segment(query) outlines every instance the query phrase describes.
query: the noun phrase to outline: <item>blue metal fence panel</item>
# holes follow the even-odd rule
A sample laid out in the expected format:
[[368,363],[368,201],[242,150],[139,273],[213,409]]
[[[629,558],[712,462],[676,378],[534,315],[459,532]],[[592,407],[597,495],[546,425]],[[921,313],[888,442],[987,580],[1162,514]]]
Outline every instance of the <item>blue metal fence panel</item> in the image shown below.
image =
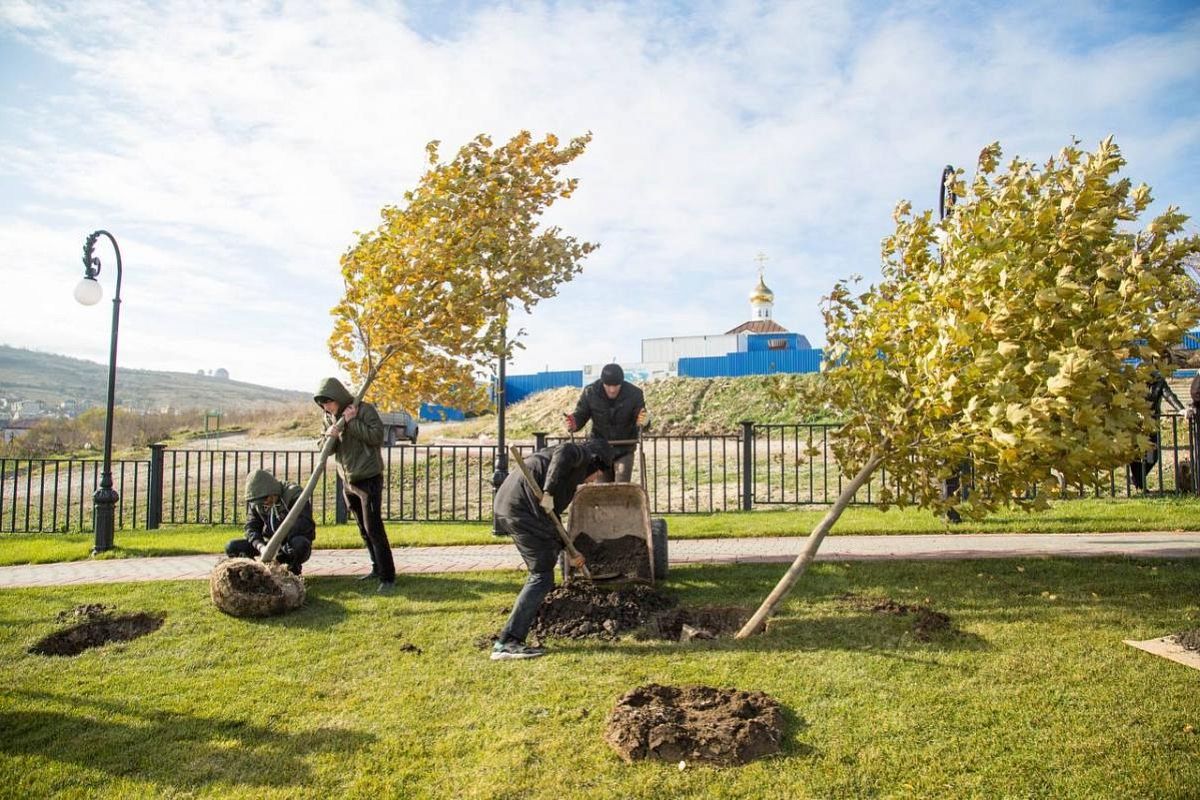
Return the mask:
[[1193,350],[1200,349],[1200,330],[1188,332],[1184,336],[1183,347],[1186,349]]
[[506,405],[511,405],[530,395],[545,390],[567,386],[581,387],[583,383],[583,370],[567,370],[565,371],[547,371],[531,374],[506,376],[505,386],[506,394]]
[[724,356],[685,358],[678,359],[678,371],[680,376],[691,377],[729,377],[781,373],[811,373],[820,371],[823,351],[819,349],[801,350],[762,350],[728,354]]
[[465,415],[463,411],[458,409],[435,404],[422,403],[420,407],[419,416],[421,420],[438,422],[439,421],[461,421],[465,419]]

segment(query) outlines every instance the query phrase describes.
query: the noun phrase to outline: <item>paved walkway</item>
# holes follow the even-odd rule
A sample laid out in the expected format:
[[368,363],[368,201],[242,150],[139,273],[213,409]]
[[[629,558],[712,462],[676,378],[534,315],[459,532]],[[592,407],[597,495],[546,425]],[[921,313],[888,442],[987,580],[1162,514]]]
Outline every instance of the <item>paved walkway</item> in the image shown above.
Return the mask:
[[[1154,558],[1200,558],[1200,532],[1134,532],[1090,534],[986,534],[869,536],[837,535],[826,538],[816,558],[820,561],[851,561],[889,559],[937,560],[1052,556],[1065,557],[1130,556]],[[162,580],[206,580],[219,556],[200,555],[98,560],[0,567],[0,588]],[[671,540],[669,550],[670,564],[790,563],[804,545],[805,537],[772,537],[766,538]],[[394,553],[398,573],[437,573],[523,569],[523,563],[511,543],[493,545],[395,548]],[[351,576],[367,573],[369,566],[364,549],[347,550],[316,550],[305,568],[305,576]]]

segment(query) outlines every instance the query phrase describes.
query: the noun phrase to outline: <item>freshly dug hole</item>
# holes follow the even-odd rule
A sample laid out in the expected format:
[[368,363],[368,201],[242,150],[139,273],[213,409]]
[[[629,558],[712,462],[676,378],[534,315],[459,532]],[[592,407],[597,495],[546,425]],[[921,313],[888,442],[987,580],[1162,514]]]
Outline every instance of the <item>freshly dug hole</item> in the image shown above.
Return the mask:
[[672,762],[686,761],[722,765],[737,765],[778,752],[783,736],[783,714],[779,703],[765,693],[697,686],[676,687],[651,684],[630,690],[619,700],[610,715],[604,737],[626,763],[649,758]]
[[96,612],[80,614],[86,620],[48,635],[29,648],[29,654],[49,656],[75,656],[90,648],[102,646],[107,643],[129,641],[151,633],[161,627],[166,614],[143,612],[114,616],[106,612]]
[[657,614],[649,622],[645,629],[639,633],[639,637],[672,641],[687,641],[730,637],[737,633],[752,616],[752,610],[739,607],[682,607]]
[[222,611],[234,617],[260,617],[282,614],[300,607],[305,600],[305,587],[302,578],[291,573],[286,567],[278,562],[266,565],[256,560],[241,558],[232,558],[218,562],[210,576],[210,591],[213,602]]
[[615,639],[619,634],[642,626],[655,614],[675,605],[675,600],[641,584],[607,587],[582,581],[572,581],[551,591],[539,607],[531,633],[531,641],[536,644],[546,637]]

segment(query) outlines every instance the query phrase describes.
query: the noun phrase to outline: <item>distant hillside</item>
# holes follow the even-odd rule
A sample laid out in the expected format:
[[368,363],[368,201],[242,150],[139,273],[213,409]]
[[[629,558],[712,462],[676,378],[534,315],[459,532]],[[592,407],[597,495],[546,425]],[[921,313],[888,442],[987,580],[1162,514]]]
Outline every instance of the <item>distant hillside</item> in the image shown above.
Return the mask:
[[[254,408],[288,405],[312,399],[306,393],[187,373],[124,369],[118,364],[115,398],[117,405],[136,410],[156,410],[169,406],[177,409]],[[38,400],[55,405],[70,399],[101,406],[106,402],[108,365],[57,355],[0,345],[0,396],[20,400]]]
[[[780,375],[713,378],[709,379],[679,377],[662,379],[642,384],[647,406],[653,417],[653,432],[657,434],[688,434],[711,435],[738,432],[741,420],[753,420],[760,423],[789,423],[831,420],[837,417],[828,407],[823,392],[823,380],[820,374],[784,374]],[[507,408],[505,429],[512,437],[526,437],[537,431],[559,434],[563,431],[562,415],[573,410],[581,390],[573,386],[539,392]],[[487,415],[447,426],[440,434],[447,437],[475,436],[495,431],[495,415]]]

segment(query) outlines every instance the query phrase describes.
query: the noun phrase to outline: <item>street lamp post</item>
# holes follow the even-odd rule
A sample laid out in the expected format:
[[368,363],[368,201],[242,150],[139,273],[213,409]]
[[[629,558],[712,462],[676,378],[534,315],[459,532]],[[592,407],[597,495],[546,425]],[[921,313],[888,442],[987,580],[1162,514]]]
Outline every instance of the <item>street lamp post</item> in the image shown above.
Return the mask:
[[111,234],[103,230],[98,230],[88,236],[84,246],[83,262],[86,274],[74,291],[75,299],[83,305],[94,305],[101,299],[102,289],[96,279],[101,270],[101,262],[93,253],[98,238],[105,235],[111,243],[116,255],[117,273],[112,315],[104,445],[103,468],[99,487],[93,495],[94,508],[94,544],[93,555],[112,549],[114,540],[114,508],[120,497],[113,487],[111,461],[116,369],[116,362],[122,269],[121,255],[116,241]]
[[[497,407],[498,435],[498,447],[494,466],[495,470],[492,481],[494,490],[498,490],[508,475],[508,455],[506,447],[505,413],[506,403],[506,356],[504,350],[506,343],[506,321],[501,324],[501,350],[498,361],[498,380],[496,385],[495,396]],[[499,537],[507,535],[496,526],[496,521],[493,515],[493,527],[492,534]]]

